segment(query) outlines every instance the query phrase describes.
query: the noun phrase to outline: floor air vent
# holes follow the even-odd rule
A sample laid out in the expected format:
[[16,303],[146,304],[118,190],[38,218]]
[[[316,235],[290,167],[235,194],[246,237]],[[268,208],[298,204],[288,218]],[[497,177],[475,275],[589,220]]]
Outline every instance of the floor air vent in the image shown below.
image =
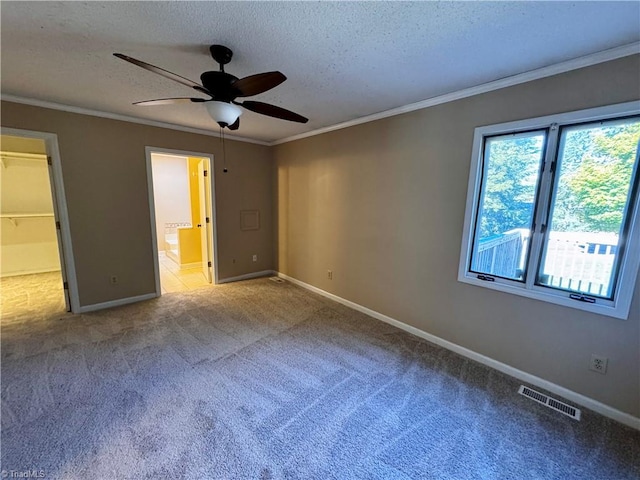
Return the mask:
[[285,280],[279,277],[273,276],[274,277],[269,277],[269,281],[270,280],[276,283],[285,283]]
[[531,389],[521,384],[518,393],[548,407],[572,418],[579,421],[581,416],[581,410],[566,404],[546,395]]

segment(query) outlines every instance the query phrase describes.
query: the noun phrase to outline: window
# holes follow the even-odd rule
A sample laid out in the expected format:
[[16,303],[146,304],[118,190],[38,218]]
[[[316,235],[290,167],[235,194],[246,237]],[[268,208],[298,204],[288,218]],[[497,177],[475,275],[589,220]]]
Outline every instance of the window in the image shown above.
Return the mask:
[[459,273],[460,281],[619,318],[627,318],[640,262],[640,104],[634,102],[618,105],[510,123],[477,128],[475,132]]

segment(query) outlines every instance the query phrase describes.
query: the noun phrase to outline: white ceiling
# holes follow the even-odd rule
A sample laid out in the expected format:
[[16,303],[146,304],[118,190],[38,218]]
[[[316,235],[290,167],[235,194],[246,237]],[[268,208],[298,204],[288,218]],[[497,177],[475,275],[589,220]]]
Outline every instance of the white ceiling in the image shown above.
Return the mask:
[[309,117],[309,124],[291,123],[245,111],[236,135],[268,142],[311,131],[601,51],[640,41],[640,2],[166,2],[1,2],[1,94],[12,95],[207,130],[218,130],[201,103],[181,106],[135,107],[131,102],[164,97],[193,96],[193,90],[111,56],[118,51],[197,81],[201,72],[218,68],[207,52],[211,43],[222,43],[234,50],[234,58],[225,70],[239,77],[279,69],[289,80],[272,91],[250,98],[272,103]]

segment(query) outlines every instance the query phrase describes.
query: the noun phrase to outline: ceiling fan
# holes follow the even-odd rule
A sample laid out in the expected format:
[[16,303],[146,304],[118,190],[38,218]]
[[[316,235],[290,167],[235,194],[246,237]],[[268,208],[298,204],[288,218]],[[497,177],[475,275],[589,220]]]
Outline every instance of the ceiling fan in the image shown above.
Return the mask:
[[248,97],[265,92],[279,85],[286,80],[286,76],[278,71],[268,72],[249,76],[240,79],[224,71],[224,66],[232,60],[233,52],[229,48],[221,45],[211,45],[209,49],[212,57],[220,66],[219,71],[205,71],[200,77],[202,85],[163,69],[120,53],[113,53],[114,56],[169,79],[176,81],[210,97],[206,98],[192,97],[168,98],[135,102],[134,105],[146,106],[189,103],[204,103],[210,115],[222,128],[226,127],[231,130],[237,130],[239,126],[239,117],[243,111],[237,106],[241,106],[253,112],[293,122],[306,123],[308,119],[298,114],[280,107],[262,102],[247,100],[239,103],[236,98]]

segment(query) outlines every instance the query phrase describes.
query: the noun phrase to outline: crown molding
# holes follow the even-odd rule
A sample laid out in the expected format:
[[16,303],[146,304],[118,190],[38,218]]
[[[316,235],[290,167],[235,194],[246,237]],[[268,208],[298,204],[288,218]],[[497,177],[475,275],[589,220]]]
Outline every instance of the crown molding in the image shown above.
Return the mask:
[[640,42],[634,43],[584,56],[556,64],[529,71],[472,87],[442,95],[421,101],[341,123],[270,142],[269,146],[273,146],[354,126],[434,106],[512,86],[582,68],[640,53]]
[[[220,138],[219,134],[213,131],[184,126],[168,123],[134,117],[126,115],[118,114],[62,104],[36,99],[29,98],[3,93],[0,96],[0,100],[16,103],[80,114],[122,121],[156,127]],[[254,144],[269,146],[269,142],[243,137],[225,134],[225,139]]]
[[[273,141],[264,141],[243,137],[225,134],[225,139],[267,146],[274,146],[382,119],[415,111],[473,96],[532,81],[640,53],[640,41],[630,44],[587,55],[563,62],[522,73],[472,87],[434,97],[414,103],[318,129]],[[6,101],[75,113],[117,120],[220,138],[218,133],[212,131],[106,112],[2,93],[0,98]]]

